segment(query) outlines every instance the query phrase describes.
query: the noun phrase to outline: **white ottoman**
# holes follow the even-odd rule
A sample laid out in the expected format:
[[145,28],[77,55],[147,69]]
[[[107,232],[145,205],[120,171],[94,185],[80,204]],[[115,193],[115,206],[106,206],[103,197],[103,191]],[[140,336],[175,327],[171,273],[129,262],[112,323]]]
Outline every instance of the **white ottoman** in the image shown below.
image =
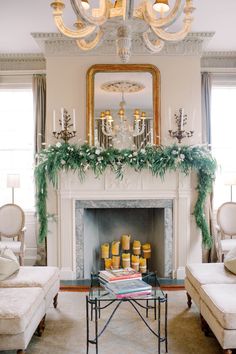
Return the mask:
[[43,323],[45,314],[45,302],[43,289],[34,287],[36,288],[1,288],[0,291],[0,350],[18,350],[19,353],[24,353],[32,336],[41,322],[41,324]]
[[7,279],[0,282],[0,288],[13,288],[34,287],[38,287],[42,289],[45,297],[46,311],[54,298],[54,306],[56,309],[57,303],[57,297],[60,286],[59,271],[58,267],[42,267],[24,266],[20,267],[19,271],[15,274]]
[[201,287],[200,293],[201,301],[200,305],[201,309],[201,314],[215,335],[223,349],[224,349],[224,353],[231,353],[231,349],[236,348],[236,284],[208,284]]
[[202,285],[209,284],[236,284],[236,276],[230,272],[224,267],[224,263],[200,263],[196,264],[190,264],[186,266],[185,288],[187,292],[188,298],[188,306],[191,307],[191,297],[199,309],[200,307],[200,290]]

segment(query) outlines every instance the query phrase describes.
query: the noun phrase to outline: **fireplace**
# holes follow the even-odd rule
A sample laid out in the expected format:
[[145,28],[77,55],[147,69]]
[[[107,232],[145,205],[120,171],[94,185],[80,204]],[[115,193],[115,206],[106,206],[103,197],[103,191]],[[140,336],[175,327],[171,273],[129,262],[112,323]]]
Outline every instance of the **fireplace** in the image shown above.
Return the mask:
[[100,258],[100,248],[101,244],[107,242],[111,243],[114,240],[119,240],[122,234],[131,234],[132,240],[136,239],[141,241],[141,243],[149,242],[152,247],[152,256],[149,263],[149,269],[157,272],[158,276],[163,277],[172,277],[172,266],[173,224],[172,216],[173,200],[163,199],[154,200],[151,199],[147,200],[77,200],[75,206],[76,238],[76,252],[77,256],[76,261],[76,274],[77,278],[89,278],[91,273],[103,268],[103,262]]
[[[86,243],[91,241],[89,237],[84,238],[84,229],[91,225],[91,220],[98,218],[104,211],[105,219],[113,219],[113,216],[105,214],[110,211],[118,213],[122,211],[133,214],[142,213],[139,219],[144,218],[144,213],[153,215],[149,222],[153,224],[157,219],[155,227],[158,233],[155,258],[156,262],[151,267],[162,275],[169,276],[182,280],[185,276],[185,264],[201,262],[202,253],[200,232],[196,225],[193,210],[197,195],[196,188],[196,174],[188,176],[180,173],[167,173],[163,179],[154,176],[148,171],[137,172],[127,169],[122,180],[116,178],[113,172],[109,170],[99,178],[95,177],[92,171],[87,171],[84,181],[80,181],[77,174],[69,171],[61,173],[57,193],[58,215],[58,222],[49,222],[48,251],[48,264],[60,266],[61,278],[66,280],[87,277],[90,271],[99,268],[99,263],[93,263],[93,258],[98,259],[96,252],[89,256]],[[136,231],[133,225],[131,231],[126,229],[125,233],[130,232],[133,238],[136,238]],[[118,234],[111,236],[118,239],[124,230],[120,228]],[[104,233],[105,226],[100,226],[100,236]],[[83,265],[86,257],[90,258],[87,265]],[[98,235],[90,242],[97,243]],[[118,218],[124,218],[121,214]],[[147,237],[153,237],[152,233]],[[131,220],[136,218],[131,216]],[[113,229],[113,224],[109,227]],[[99,242],[103,242],[102,237]],[[159,256],[163,254],[163,259]]]

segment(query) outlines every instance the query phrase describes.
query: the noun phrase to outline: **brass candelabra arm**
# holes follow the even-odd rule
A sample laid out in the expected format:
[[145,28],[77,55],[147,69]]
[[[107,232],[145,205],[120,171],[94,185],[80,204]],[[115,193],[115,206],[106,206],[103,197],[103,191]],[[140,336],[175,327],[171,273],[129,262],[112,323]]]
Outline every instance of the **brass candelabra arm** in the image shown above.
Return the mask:
[[53,131],[53,136],[57,139],[62,139],[66,143],[72,138],[76,136],[76,130],[69,131],[72,126],[73,128],[75,127],[74,122],[72,125],[71,120],[71,118],[67,110],[64,109],[62,112],[62,118],[58,120],[62,129],[59,132]]
[[184,137],[185,138],[189,138],[193,136],[194,132],[193,130],[187,131],[182,128],[187,124],[187,116],[188,115],[184,114],[184,110],[181,107],[179,110],[179,114],[175,114],[175,119],[177,127],[177,130],[175,131],[169,130],[169,134],[172,138],[176,138],[178,141],[178,143],[181,143]]

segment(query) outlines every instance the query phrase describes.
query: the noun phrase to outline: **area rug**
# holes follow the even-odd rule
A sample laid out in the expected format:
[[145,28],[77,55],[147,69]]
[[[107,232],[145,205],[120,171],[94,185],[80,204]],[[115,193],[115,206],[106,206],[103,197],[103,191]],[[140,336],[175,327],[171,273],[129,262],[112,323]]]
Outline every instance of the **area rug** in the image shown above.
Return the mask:
[[[33,336],[26,354],[86,354],[86,346],[85,293],[73,292],[61,292],[59,295],[58,309],[50,308],[47,314],[46,323],[46,328],[41,338]],[[195,305],[189,310],[186,304],[186,296],[185,291],[173,291],[168,293],[168,352],[172,354],[222,354],[222,350],[214,337],[205,337],[200,327],[199,313]],[[150,354],[157,353],[157,338],[147,329],[131,306],[127,303],[123,303],[108,326],[105,331],[99,339],[99,354],[143,354],[145,353]],[[106,308],[102,314],[100,323],[103,324],[111,310]],[[90,345],[89,354],[95,354],[95,345]],[[12,351],[0,351],[1,354],[16,354]],[[150,324],[155,328],[156,324],[150,315]],[[164,344],[161,353],[165,353]]]

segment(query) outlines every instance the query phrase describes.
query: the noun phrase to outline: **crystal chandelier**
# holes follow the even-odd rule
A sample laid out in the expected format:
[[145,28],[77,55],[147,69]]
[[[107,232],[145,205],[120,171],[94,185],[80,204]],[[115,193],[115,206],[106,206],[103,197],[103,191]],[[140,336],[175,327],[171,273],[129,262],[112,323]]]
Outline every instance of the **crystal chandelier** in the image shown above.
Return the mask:
[[102,134],[112,140],[112,146],[119,148],[133,148],[135,144],[134,143],[134,138],[144,135],[143,136],[145,140],[144,136],[146,124],[145,122],[146,118],[146,112],[140,110],[136,108],[132,115],[133,119],[128,118],[126,107],[126,103],[124,95],[126,93],[134,93],[142,90],[146,87],[141,83],[127,80],[121,80],[119,81],[115,81],[109,82],[102,84],[101,89],[107,92],[112,92],[121,93],[122,98],[119,104],[119,109],[117,113],[118,119],[118,123],[113,117],[109,109],[101,112],[99,117],[101,129]]
[[[194,9],[192,0],[175,0],[174,4],[171,8],[167,0],[156,0],[154,3],[150,0],[144,0],[136,7],[134,7],[134,0],[116,0],[114,3],[109,0],[100,0],[98,9],[89,5],[92,0],[70,0],[72,8],[78,20],[74,24],[75,30],[69,29],[63,22],[62,16],[65,5],[62,1],[54,1],[51,5],[55,22],[57,27],[61,33],[68,37],[75,39],[79,48],[85,51],[93,49],[101,42],[105,35],[111,33],[116,27],[116,39],[117,53],[123,63],[128,63],[131,54],[132,38],[132,29],[136,29],[139,32],[146,47],[151,52],[157,52],[161,51],[164,45],[165,41],[179,41],[184,39],[191,29],[191,25],[193,20],[192,13]],[[177,19],[184,12],[183,24],[181,29],[176,32],[169,32],[168,29]]]

